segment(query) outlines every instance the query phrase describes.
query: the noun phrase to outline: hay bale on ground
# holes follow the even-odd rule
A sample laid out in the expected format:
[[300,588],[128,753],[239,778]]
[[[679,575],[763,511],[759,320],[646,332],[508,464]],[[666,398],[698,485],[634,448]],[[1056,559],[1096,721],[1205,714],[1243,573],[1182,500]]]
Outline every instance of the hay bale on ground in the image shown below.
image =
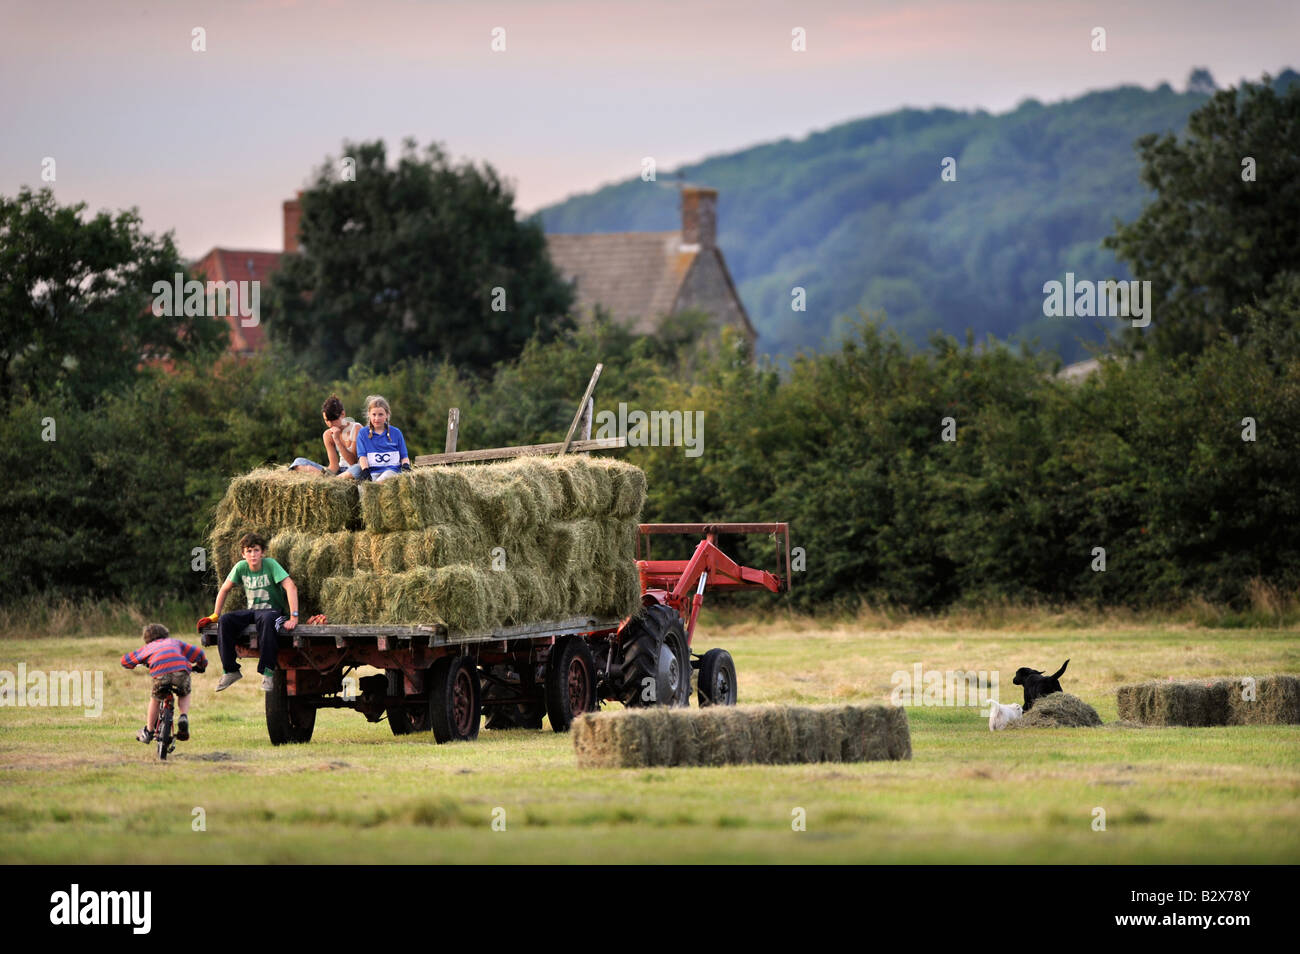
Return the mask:
[[1243,680],[1236,680],[1229,692],[1228,725],[1300,724],[1300,677],[1289,675],[1273,675],[1255,678],[1255,700],[1247,699]]
[[1267,724],[1300,724],[1300,678],[1290,675],[1254,676],[1254,700],[1248,699],[1245,678],[1174,682],[1154,682],[1121,686],[1117,691],[1118,714],[1122,720],[1148,725],[1173,725],[1199,727],[1222,725]]
[[1096,710],[1090,705],[1074,695],[1062,692],[1056,692],[1036,699],[1032,708],[1019,719],[1009,723],[1007,729],[1073,727],[1093,727],[1102,725],[1102,721]]
[[802,707],[767,705],[697,709],[634,709],[585,715],[573,723],[574,750],[580,767],[713,766],[733,764],[768,764],[911,759],[910,733],[904,708],[870,705]]
[[1226,683],[1220,680],[1194,682],[1154,682],[1122,686],[1117,689],[1117,708],[1120,719],[1154,725],[1176,725],[1198,727],[1226,724],[1228,695]]

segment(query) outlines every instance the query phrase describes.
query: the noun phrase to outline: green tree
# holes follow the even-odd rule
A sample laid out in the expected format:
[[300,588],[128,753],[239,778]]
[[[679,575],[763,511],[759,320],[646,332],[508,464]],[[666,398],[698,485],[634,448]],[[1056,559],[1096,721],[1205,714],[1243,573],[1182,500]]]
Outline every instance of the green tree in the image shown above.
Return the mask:
[[154,281],[173,282],[175,274],[186,272],[169,232],[160,238],[142,232],[137,211],[100,212],[90,220],[81,218],[85,203],[60,207],[48,187],[34,193],[24,186],[14,200],[0,195],[0,402],[7,404],[24,397],[40,400],[61,396],[87,407],[136,378],[144,357],[184,359],[219,350],[225,342],[226,326],[207,317],[159,316],[150,308]]
[[1152,281],[1152,322],[1144,334],[1129,330],[1131,348],[1167,355],[1201,352],[1222,333],[1239,337],[1250,323],[1243,309],[1282,294],[1300,267],[1300,87],[1294,84],[1280,95],[1265,76],[1262,84],[1243,83],[1241,89],[1222,90],[1190,116],[1185,137],[1146,135],[1136,142],[1143,166],[1141,178],[1157,194],[1133,223],[1118,226],[1104,244],[1129,265],[1136,279]]
[[[355,160],[355,180],[345,179],[329,159],[316,173],[314,184],[302,194],[301,253],[288,256],[272,281],[268,329],[319,372],[338,376],[356,362],[382,372],[404,358],[429,357],[477,373],[518,354],[531,337],[548,340],[570,325],[571,290],[549,261],[541,226],[516,220],[512,192],[490,166],[451,165],[440,147],[431,143],[421,156],[409,138],[395,167],[388,167],[384,142],[344,143],[344,153]],[[504,291],[504,310],[493,309],[500,304],[498,288]]]

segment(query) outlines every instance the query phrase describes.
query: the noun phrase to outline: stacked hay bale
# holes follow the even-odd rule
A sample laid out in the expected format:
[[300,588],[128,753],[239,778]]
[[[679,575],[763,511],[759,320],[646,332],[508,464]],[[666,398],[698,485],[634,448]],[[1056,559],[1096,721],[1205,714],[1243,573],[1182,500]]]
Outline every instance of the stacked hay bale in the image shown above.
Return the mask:
[[573,455],[555,458],[522,458],[495,464],[429,467],[382,482],[357,485],[351,480],[280,470],[259,470],[234,480],[218,507],[212,542],[215,567],[222,580],[238,557],[237,541],[245,532],[256,531],[269,539],[269,554],[286,567],[299,587],[303,610],[326,613],[336,623],[443,623],[456,632],[475,632],[528,622],[577,616],[623,617],[639,605],[639,580],[634,560],[636,529],[647,486],[641,469],[613,460]]
[[573,724],[573,739],[579,767],[712,766],[734,764],[777,764],[911,759],[911,746],[907,717],[904,708],[876,704],[803,707],[775,705],[686,709],[652,708],[586,714]]
[[1154,682],[1121,686],[1117,691],[1118,714],[1122,720],[1148,725],[1202,726],[1300,723],[1300,677],[1289,675],[1251,677],[1254,699],[1248,698],[1247,677],[1191,682]]

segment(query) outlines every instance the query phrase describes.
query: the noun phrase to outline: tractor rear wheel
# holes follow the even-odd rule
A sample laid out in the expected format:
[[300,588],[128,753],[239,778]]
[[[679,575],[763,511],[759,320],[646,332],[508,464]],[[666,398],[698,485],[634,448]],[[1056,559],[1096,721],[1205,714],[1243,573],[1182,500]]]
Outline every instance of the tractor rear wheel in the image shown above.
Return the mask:
[[664,705],[679,707],[688,705],[691,691],[689,649],[683,621],[676,611],[667,605],[656,604],[646,608],[644,614],[632,620],[624,630],[622,661],[619,684],[619,697],[626,707],[638,708]]
[[596,669],[593,656],[585,640],[578,636],[566,636],[557,640],[547,661],[545,684],[546,711],[554,732],[568,731],[576,717],[596,709]]
[[296,744],[311,742],[317,709],[296,697],[289,697],[287,690],[287,672],[278,668],[273,675],[273,688],[265,694],[265,711],[268,734],[273,745]]
[[735,705],[737,700],[737,690],[735,666],[729,653],[721,649],[711,649],[701,657],[698,673],[697,702],[700,708],[717,705]]
[[427,679],[429,694],[429,720],[437,743],[453,741],[469,741],[477,738],[480,724],[481,706],[481,688],[476,665],[464,656],[445,656],[435,662]]

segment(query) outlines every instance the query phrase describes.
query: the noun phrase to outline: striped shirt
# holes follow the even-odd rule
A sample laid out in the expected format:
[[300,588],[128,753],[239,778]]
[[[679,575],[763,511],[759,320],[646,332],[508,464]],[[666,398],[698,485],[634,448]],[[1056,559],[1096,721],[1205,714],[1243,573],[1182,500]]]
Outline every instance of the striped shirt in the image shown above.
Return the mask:
[[133,652],[125,654],[121,660],[121,665],[129,670],[140,664],[148,663],[151,677],[177,671],[189,671],[191,664],[197,663],[206,666],[206,657],[202,650],[195,646],[183,642],[175,638],[168,637],[150,642]]

